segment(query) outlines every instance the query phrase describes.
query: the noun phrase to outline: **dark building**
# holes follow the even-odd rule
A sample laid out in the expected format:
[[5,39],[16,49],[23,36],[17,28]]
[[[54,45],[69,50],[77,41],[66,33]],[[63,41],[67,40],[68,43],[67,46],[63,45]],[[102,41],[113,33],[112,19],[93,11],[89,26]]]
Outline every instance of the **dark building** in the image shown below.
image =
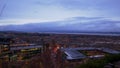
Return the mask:
[[11,42],[12,44],[12,38],[8,37],[0,37],[0,59],[3,60],[7,60],[8,62],[9,59],[10,47]]

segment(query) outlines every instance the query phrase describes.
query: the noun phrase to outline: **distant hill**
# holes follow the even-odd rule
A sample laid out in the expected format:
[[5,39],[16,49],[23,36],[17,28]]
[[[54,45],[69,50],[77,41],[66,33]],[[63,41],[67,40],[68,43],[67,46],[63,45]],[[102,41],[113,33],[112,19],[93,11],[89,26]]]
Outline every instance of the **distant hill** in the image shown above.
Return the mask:
[[120,30],[120,21],[114,21],[102,18],[92,17],[94,18],[80,17],[74,17],[76,18],[72,18],[67,20],[62,21],[50,22],[37,23],[33,23],[21,25],[12,25],[0,26],[0,31],[17,31],[32,32],[118,32],[119,34]]

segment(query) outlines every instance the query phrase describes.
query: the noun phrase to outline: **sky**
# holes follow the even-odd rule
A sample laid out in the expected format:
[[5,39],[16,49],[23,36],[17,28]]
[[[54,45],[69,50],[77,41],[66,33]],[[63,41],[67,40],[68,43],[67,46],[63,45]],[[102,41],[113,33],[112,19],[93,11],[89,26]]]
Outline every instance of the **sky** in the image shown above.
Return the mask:
[[100,17],[109,19],[114,20],[119,20],[120,18],[120,0],[0,0],[0,25],[4,25],[17,24],[21,24],[34,23],[49,22],[56,21],[60,21],[68,19],[75,17],[90,17],[88,18],[96,17]]

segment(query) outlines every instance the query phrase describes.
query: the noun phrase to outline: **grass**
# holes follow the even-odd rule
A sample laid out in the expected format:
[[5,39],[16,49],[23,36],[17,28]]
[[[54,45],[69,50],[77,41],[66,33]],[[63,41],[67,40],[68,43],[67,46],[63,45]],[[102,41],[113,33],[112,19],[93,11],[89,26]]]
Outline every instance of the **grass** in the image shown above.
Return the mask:
[[120,54],[114,55],[107,54],[104,58],[100,59],[90,59],[85,63],[81,64],[75,67],[78,68],[103,68],[107,63],[111,63],[117,61],[119,61],[120,59]]

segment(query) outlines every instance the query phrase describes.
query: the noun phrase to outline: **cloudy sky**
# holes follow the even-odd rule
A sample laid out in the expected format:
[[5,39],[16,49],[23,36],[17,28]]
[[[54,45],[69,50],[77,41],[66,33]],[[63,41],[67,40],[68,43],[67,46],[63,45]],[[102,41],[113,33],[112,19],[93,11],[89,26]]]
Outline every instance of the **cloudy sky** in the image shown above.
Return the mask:
[[18,24],[23,24],[37,22],[46,22],[55,21],[59,21],[67,19],[74,17],[101,17],[113,20],[119,20],[120,18],[120,0],[0,0],[0,25]]

